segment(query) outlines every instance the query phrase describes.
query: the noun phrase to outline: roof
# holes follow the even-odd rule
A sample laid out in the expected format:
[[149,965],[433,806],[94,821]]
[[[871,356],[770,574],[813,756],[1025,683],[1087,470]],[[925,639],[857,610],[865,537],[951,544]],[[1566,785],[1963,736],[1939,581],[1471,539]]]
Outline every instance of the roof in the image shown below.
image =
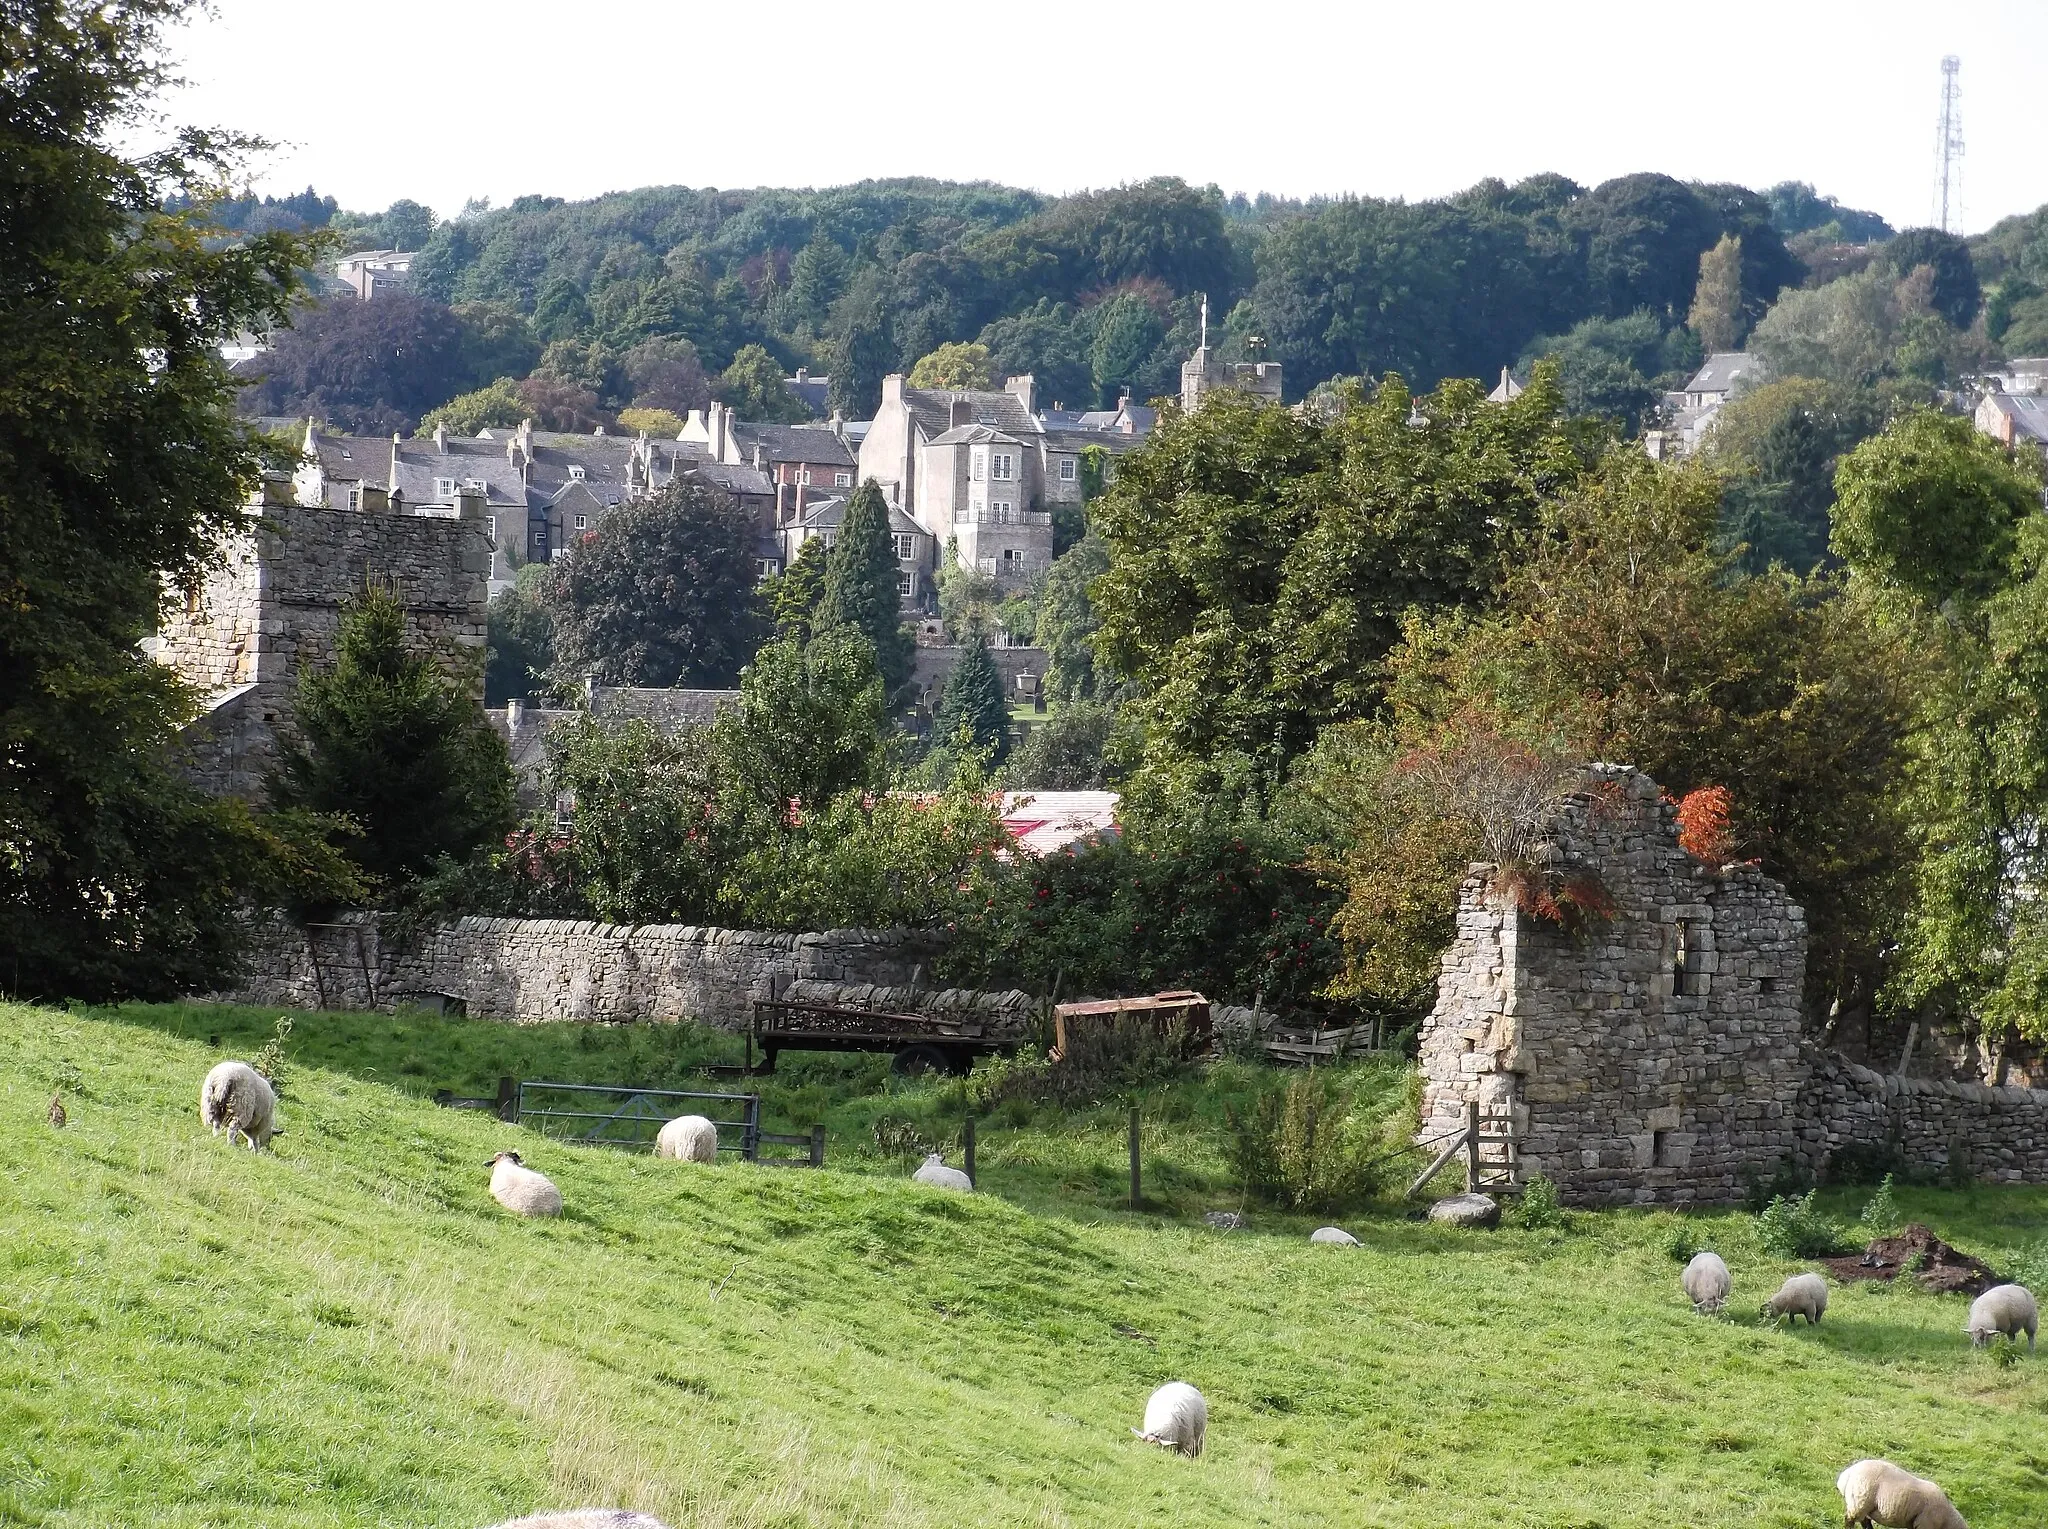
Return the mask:
[[2007,416],[2013,423],[2015,435],[2024,435],[2036,441],[2048,442],[2048,397],[2035,394],[2010,394],[2001,392],[1989,395],[1987,401]]
[[1507,367],[1502,367],[1499,383],[1487,396],[1489,402],[1508,402],[1519,396],[1525,389],[1526,385],[1524,381],[1515,377]]
[[1688,393],[1707,392],[1727,393],[1732,390],[1737,379],[1752,370],[1756,364],[1756,358],[1745,352],[1722,352],[1709,355],[1704,363],[1685,386]]
[[737,702],[741,693],[736,690],[607,687],[594,685],[590,691],[590,714],[601,720],[640,719],[665,729],[710,724],[720,706]]
[[[837,529],[843,522],[848,498],[843,495],[810,502],[798,524],[804,530],[814,532]],[[896,534],[930,535],[928,531],[899,508],[892,505],[889,509],[889,531]]]
[[984,424],[969,424],[949,429],[925,443],[930,446],[942,446],[997,443],[1017,445],[1021,447],[1023,443],[1014,436]]
[[850,467],[856,465],[856,457],[852,449],[830,429],[822,425],[799,426],[735,421],[730,429],[741,458],[751,462],[756,445],[761,448],[765,460],[771,463],[798,462]]
[[703,461],[686,464],[686,469],[701,481],[710,483],[735,496],[755,496],[774,497],[775,485],[765,472],[749,466]]
[[1100,790],[1062,791],[1009,791],[1003,796],[1002,823],[1023,851],[1038,856],[1062,850],[1081,840],[1115,831],[1119,793]]
[[1025,408],[1021,399],[1005,391],[918,390],[907,385],[901,390],[905,405],[915,423],[928,439],[944,434],[953,428],[952,407],[956,401],[968,404],[974,423],[990,425],[1023,437],[1043,434],[1039,421]]
[[814,376],[800,370],[799,376],[784,378],[785,388],[815,414],[825,414],[829,407],[828,390],[831,377],[824,375]]
[[316,428],[312,433],[312,443],[323,473],[329,478],[347,481],[364,481],[382,486],[390,468],[391,442],[387,437],[373,436],[331,435]]

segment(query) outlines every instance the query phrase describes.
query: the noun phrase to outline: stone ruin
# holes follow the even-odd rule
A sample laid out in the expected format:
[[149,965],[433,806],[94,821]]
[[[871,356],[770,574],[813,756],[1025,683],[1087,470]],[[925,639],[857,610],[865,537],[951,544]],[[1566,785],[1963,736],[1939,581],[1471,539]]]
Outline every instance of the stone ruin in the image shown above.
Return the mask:
[[1460,891],[1456,939],[1443,959],[1437,1003],[1419,1033],[1424,1092],[1419,1142],[1431,1144],[1464,1125],[1470,1104],[1480,1106],[1482,1180],[1504,1188],[1541,1173],[1569,1204],[1728,1204],[1787,1163],[1820,1177],[1843,1152],[1913,1171],[2004,1182],[2048,1182],[2048,1091],[1885,1076],[1818,1049],[1803,1034],[1806,917],[1781,885],[1752,865],[1709,866],[1679,847],[1675,809],[1651,778],[1629,766],[1593,765],[1585,786],[1560,804],[1537,859],[1539,871],[1597,876],[1613,908],[1576,932],[1519,910],[1490,865],[1474,865]]

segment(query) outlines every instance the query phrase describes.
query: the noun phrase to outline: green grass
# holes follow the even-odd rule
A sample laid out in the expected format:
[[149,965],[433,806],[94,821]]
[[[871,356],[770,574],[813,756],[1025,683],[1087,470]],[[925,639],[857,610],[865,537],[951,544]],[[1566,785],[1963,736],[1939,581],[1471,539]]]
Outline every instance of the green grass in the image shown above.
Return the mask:
[[[1793,1265],[1764,1256],[1742,1214],[1694,1218],[1738,1280],[1733,1320],[1696,1319],[1678,1294],[1670,1214],[1574,1215],[1569,1232],[1466,1233],[1414,1223],[1393,1210],[1349,1218],[1362,1249],[1309,1248],[1304,1221],[1255,1212],[1253,1233],[1221,1237],[1172,1215],[1118,1215],[1088,1185],[1056,1207],[1057,1179],[1094,1148],[1045,1119],[1011,1133],[1055,1169],[984,1160],[985,1195],[954,1198],[902,1182],[900,1164],[840,1154],[857,1172],[694,1167],[537,1141],[489,1118],[432,1108],[416,1092],[466,1077],[398,1073],[410,1094],[365,1076],[394,1055],[465,1056],[492,1076],[510,1045],[582,1047],[571,1026],[530,1035],[363,1017],[354,1056],[338,1023],[301,1021],[274,1154],[227,1149],[196,1124],[197,1081],[222,1051],[177,1032],[196,1011],[126,1011],[122,1018],[0,1007],[0,1525],[476,1525],[540,1506],[617,1502],[701,1526],[1060,1524],[1515,1526],[1836,1525],[1833,1474],[1859,1454],[1885,1454],[1946,1483],[1975,1529],[2037,1529],[2048,1492],[2048,1356],[2003,1367],[1961,1338],[1965,1302],[1880,1287],[1840,1289],[1822,1329],[1769,1330],[1746,1315]],[[1992,1261],[2040,1236],[2048,1191],[1903,1192],[1902,1210]],[[1211,1400],[1211,1452],[1187,1462],[1129,1438],[1148,1390],[1168,1377],[1193,1380]],[[569,1213],[553,1224],[514,1221],[487,1199],[483,1159],[516,1143],[564,1189]],[[1173,1122],[1160,1095],[1159,1146],[1206,1174],[1204,1106]],[[857,1078],[779,1084],[820,1090],[834,1119],[853,1120]],[[72,1125],[53,1132],[42,1113],[55,1079],[66,1079]],[[942,1110],[944,1084],[897,1099]]]

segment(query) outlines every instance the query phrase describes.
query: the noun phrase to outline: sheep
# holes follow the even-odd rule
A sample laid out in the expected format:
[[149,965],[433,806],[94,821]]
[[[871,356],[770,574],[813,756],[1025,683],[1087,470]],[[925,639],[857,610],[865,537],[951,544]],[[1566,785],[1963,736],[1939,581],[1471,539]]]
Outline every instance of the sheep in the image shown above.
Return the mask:
[[689,1162],[710,1164],[715,1163],[719,1145],[717,1125],[705,1116],[685,1115],[670,1120],[663,1125],[656,1139],[655,1156]]
[[623,1509],[585,1509],[545,1513],[523,1517],[494,1525],[491,1529],[668,1529],[667,1525],[647,1515]]
[[1870,1529],[1874,1525],[1895,1529],[1968,1529],[1968,1525],[1937,1484],[1914,1475],[1883,1459],[1863,1459],[1853,1463],[1838,1476],[1837,1485],[1844,1499],[1845,1525]]
[[1732,1290],[1732,1279],[1726,1263],[1712,1251],[1701,1251],[1689,1262],[1682,1276],[1682,1287],[1697,1313],[1705,1315],[1720,1312]]
[[1174,1381],[1162,1385],[1151,1394],[1145,1409],[1142,1428],[1131,1430],[1139,1439],[1174,1449],[1184,1456],[1199,1457],[1205,1446],[1207,1414],[1206,1402],[1200,1392],[1190,1384]]
[[559,1215],[563,1207],[562,1197],[557,1187],[542,1174],[523,1166],[521,1155],[514,1150],[497,1153],[486,1166],[492,1170],[490,1193],[500,1204],[517,1215],[529,1217],[549,1217]]
[[1774,1321],[1788,1317],[1795,1319],[1803,1315],[1810,1325],[1817,1325],[1827,1309],[1829,1295],[1825,1279],[1817,1273],[1805,1273],[1789,1277],[1774,1296],[1764,1303],[1760,1314]]
[[200,1092],[200,1119],[218,1137],[224,1128],[232,1145],[238,1133],[252,1151],[266,1148],[274,1135],[282,1134],[275,1125],[276,1095],[269,1081],[252,1067],[241,1061],[222,1061],[207,1073]]
[[933,1187],[972,1193],[973,1185],[967,1173],[945,1166],[941,1155],[936,1153],[929,1154],[923,1164],[913,1175],[914,1181]]
[[2023,1285],[2005,1284],[1991,1288],[1976,1298],[1970,1309],[1966,1330],[1974,1346],[1984,1346],[1995,1334],[2016,1338],[2022,1332],[2026,1334],[2029,1353],[2034,1352],[2038,1323],[2038,1308],[2034,1296]]
[[1358,1246],[1358,1239],[1343,1229],[1331,1225],[1316,1229],[1310,1236],[1310,1243],[1349,1247]]

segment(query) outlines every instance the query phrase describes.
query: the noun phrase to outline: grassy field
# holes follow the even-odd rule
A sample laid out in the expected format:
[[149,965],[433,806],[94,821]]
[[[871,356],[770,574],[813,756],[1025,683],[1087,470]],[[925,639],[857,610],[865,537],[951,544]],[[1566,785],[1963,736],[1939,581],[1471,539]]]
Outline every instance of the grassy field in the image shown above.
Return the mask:
[[[682,1165],[542,1142],[487,1117],[433,1109],[418,1094],[583,1058],[580,1077],[618,1082],[636,1047],[708,1045],[704,1038],[365,1018],[300,1021],[275,1153],[231,1151],[196,1125],[197,1080],[272,1018],[163,1008],[108,1016],[0,1007],[0,1524],[480,1526],[516,1511],[597,1501],[642,1507],[681,1525],[1230,1524],[1457,1526],[1837,1525],[1832,1477],[1849,1458],[1881,1453],[1946,1482],[1975,1529],[2037,1529],[2048,1517],[2048,1360],[2003,1363],[1965,1344],[1962,1300],[1878,1287],[1840,1289],[1822,1329],[1769,1330],[1747,1314],[1793,1265],[1763,1255],[1741,1213],[1693,1218],[1737,1274],[1733,1319],[1696,1319],[1678,1296],[1670,1214],[1574,1216],[1568,1231],[1469,1233],[1414,1223],[1393,1209],[1348,1219],[1363,1248],[1309,1248],[1305,1221],[1256,1212],[1251,1234],[1215,1235],[1190,1217],[1229,1192],[1207,1106],[1184,1087],[1148,1100],[1159,1154],[1183,1179],[1159,1213],[1121,1214],[1088,1162],[1121,1167],[1109,1122],[1035,1116],[990,1131],[981,1196],[952,1197],[903,1182],[901,1163],[856,1147],[864,1108],[939,1122],[956,1104],[938,1083],[879,1094],[859,1062],[781,1080],[779,1110],[818,1108],[836,1134],[825,1173]],[[1906,1211],[1994,1263],[2043,1234],[2048,1191],[1902,1192]],[[1188,1462],[1130,1439],[1147,1391],[1168,1377],[1193,1380],[1211,1399],[1210,1454]],[[484,1159],[518,1144],[566,1193],[560,1222],[519,1223],[488,1200]],[[62,1081],[72,1124],[52,1131],[43,1107]]]

